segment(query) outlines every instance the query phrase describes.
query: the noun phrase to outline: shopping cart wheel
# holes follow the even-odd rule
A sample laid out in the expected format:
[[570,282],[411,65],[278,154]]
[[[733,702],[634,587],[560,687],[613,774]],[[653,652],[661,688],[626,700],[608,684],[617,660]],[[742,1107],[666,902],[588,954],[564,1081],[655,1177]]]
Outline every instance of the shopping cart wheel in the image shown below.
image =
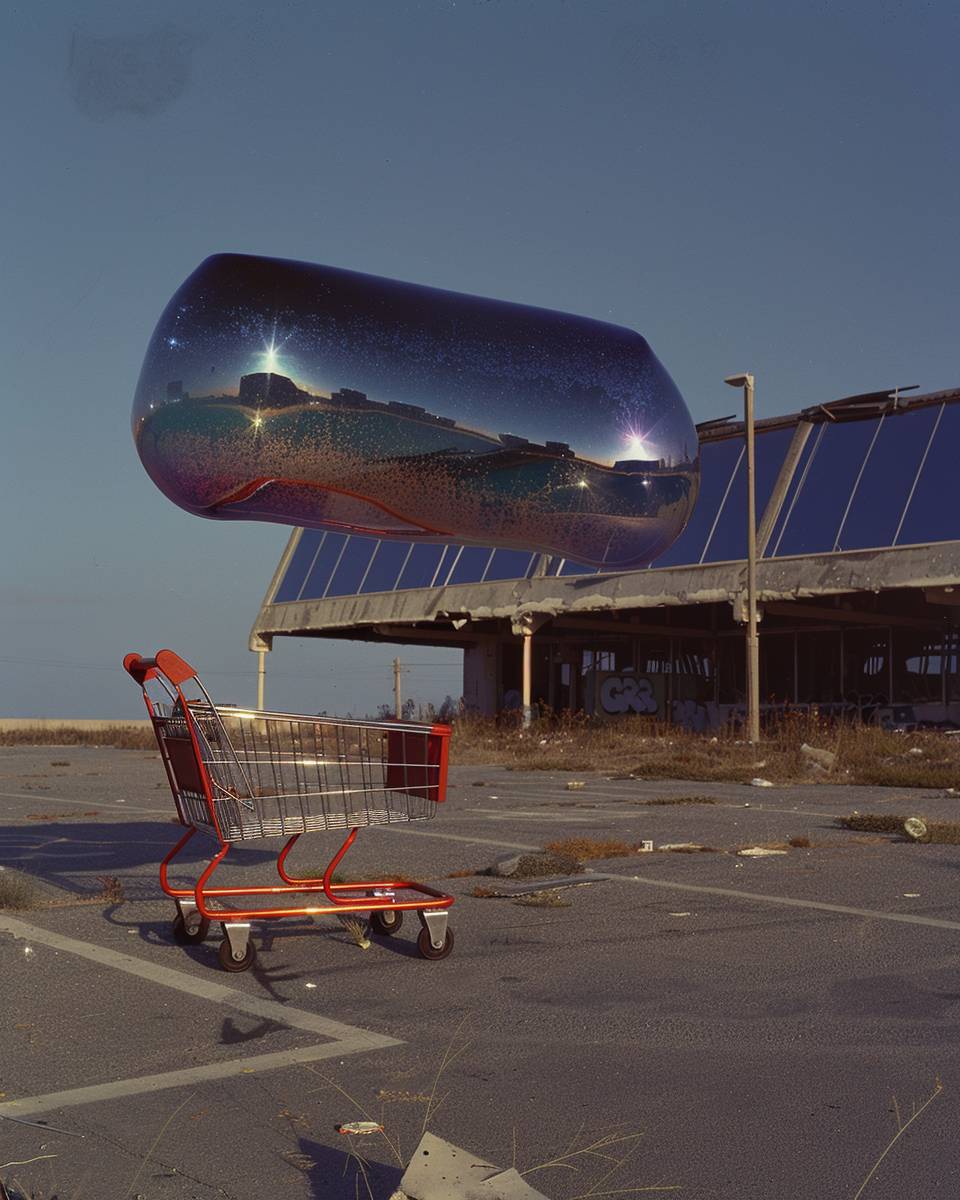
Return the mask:
[[454,942],[453,929],[447,928],[443,945],[438,949],[432,945],[429,928],[422,928],[418,936],[417,943],[418,952],[424,959],[433,960],[439,960],[445,958],[453,951]]
[[207,938],[211,921],[194,911],[191,915],[189,920],[185,921],[183,915],[178,913],[172,924],[172,933],[175,941],[180,944],[200,944]]
[[250,968],[255,960],[256,954],[254,941],[248,941],[245,947],[241,958],[234,958],[229,940],[226,936],[218,948],[218,956],[220,964],[225,971],[234,973],[244,971]]
[[375,910],[370,913],[369,923],[373,933],[384,936],[391,936],[400,930],[403,920],[403,910]]

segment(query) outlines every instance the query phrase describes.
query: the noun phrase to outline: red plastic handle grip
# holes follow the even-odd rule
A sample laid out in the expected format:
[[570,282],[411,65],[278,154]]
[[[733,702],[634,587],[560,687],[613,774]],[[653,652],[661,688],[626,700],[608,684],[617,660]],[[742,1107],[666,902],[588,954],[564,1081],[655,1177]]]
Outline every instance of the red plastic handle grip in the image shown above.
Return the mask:
[[172,651],[165,649],[157,652],[152,659],[144,658],[134,652],[126,655],[123,661],[123,666],[136,681],[141,686],[159,672],[176,686],[195,676],[196,672],[186,661]]

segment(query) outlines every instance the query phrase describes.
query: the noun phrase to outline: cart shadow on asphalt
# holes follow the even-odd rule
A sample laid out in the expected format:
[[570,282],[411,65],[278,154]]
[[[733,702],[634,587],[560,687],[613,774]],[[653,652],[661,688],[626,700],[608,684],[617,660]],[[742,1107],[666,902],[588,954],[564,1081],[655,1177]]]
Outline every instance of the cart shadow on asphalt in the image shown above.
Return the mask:
[[[77,822],[50,820],[31,825],[0,826],[0,864],[36,878],[68,893],[88,897],[103,892],[103,876],[115,877],[144,866],[157,867],[176,842],[183,828],[170,821]],[[187,876],[198,876],[197,864],[209,861],[215,851],[215,843],[204,838],[187,845],[170,870],[173,876],[188,866]],[[124,876],[122,882],[127,899],[154,899],[161,894],[155,871],[149,876]],[[244,848],[234,858],[231,865],[250,866],[276,862],[274,853]]]
[[[315,1200],[355,1200],[359,1197],[388,1197],[398,1188],[404,1172],[402,1168],[365,1159],[362,1171],[356,1159],[351,1156],[349,1147],[329,1147],[305,1138],[299,1138],[299,1148]],[[343,1142],[352,1141],[358,1143],[371,1139],[343,1137],[337,1134]],[[356,1146],[362,1153],[365,1148]]]

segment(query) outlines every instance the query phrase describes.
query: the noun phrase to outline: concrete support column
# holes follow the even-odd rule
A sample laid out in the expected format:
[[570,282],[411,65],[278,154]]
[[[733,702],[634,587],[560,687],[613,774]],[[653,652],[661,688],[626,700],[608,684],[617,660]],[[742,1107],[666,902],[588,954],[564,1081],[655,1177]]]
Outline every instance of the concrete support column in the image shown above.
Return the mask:
[[257,680],[257,709],[262,711],[265,707],[265,666],[266,650],[258,650],[258,657]]
[[522,721],[524,728],[530,727],[532,719],[532,642],[533,630],[525,627],[522,634]]

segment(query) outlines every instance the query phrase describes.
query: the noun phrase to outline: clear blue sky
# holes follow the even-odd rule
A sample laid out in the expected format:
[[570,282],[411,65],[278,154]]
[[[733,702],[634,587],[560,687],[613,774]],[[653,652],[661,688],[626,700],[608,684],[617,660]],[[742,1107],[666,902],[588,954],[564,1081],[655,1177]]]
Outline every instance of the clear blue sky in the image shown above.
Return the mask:
[[[0,590],[2,715],[140,716],[138,693],[118,667],[125,651],[169,645],[194,661],[223,700],[253,701],[256,664],[246,637],[288,533],[282,526],[202,521],[174,507],[150,484],[132,448],[128,412],[146,342],[169,295],[204,256],[221,249],[298,258],[594,316],[640,329],[678,383],[697,421],[734,411],[738,402],[721,377],[745,369],[756,373],[759,414],[770,415],[858,391],[917,383],[925,390],[960,385],[957,319],[960,94],[955,83],[960,11],[954,3],[631,0],[312,0],[308,3],[8,3],[0,20],[0,104],[4,152],[2,279],[3,426],[0,435],[4,529]],[[268,662],[268,700],[275,706],[360,713],[389,698],[391,649],[318,641],[279,642]],[[411,649],[411,692],[424,701],[459,691],[458,654]]]

